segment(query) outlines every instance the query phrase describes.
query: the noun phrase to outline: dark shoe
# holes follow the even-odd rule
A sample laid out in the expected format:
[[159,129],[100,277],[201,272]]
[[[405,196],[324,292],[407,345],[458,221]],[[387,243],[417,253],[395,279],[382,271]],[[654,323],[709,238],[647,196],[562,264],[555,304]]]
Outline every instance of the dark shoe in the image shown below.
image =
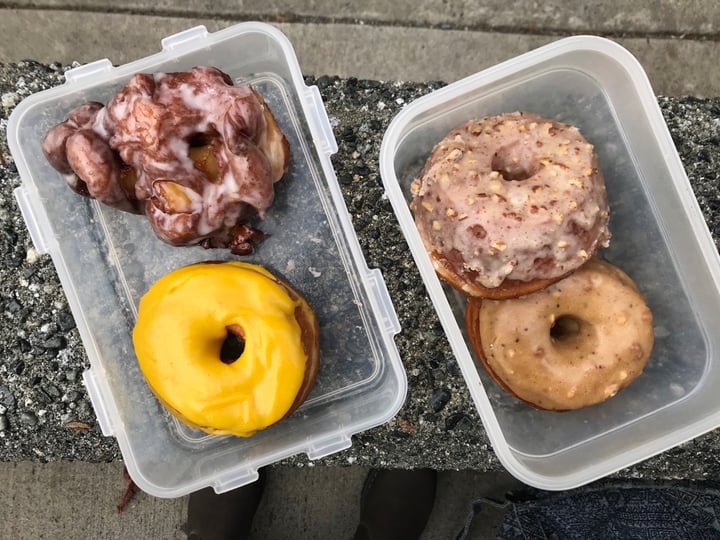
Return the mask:
[[217,494],[210,488],[203,489],[190,495],[188,505],[188,517],[185,531],[188,535],[188,540],[241,540],[249,537],[253,518],[261,499],[264,487],[265,475],[261,469],[259,479],[253,483],[222,494]]
[[414,470],[371,470],[363,488],[360,512],[360,523],[355,534],[355,540],[418,540],[426,525],[432,510],[436,493],[437,473],[429,469],[416,469]]

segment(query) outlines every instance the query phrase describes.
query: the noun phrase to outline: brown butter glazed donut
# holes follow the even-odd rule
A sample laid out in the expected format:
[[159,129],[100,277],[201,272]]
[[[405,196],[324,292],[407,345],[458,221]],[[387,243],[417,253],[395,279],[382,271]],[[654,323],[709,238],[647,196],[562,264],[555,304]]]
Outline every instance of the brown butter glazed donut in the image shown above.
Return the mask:
[[44,138],[42,148],[50,164],[64,175],[69,185],[77,192],[124,211],[146,214],[157,236],[173,245],[201,244],[206,247],[229,247],[235,254],[246,254],[262,234],[247,224],[255,215],[263,218],[274,199],[273,184],[286,173],[289,157],[289,146],[272,113],[260,95],[248,85],[235,86],[228,75],[213,67],[194,67],[189,72],[175,73],[137,74],[104,106],[95,102],[83,104],[69,113],[67,120],[51,129]]
[[618,268],[594,257],[578,270],[543,290],[516,299],[498,300],[470,298],[466,312],[466,329],[476,356],[494,380],[509,393],[538,409],[559,411],[579,408],[599,403],[613,396],[641,374],[652,350],[653,340],[652,315],[634,282]]
[[607,197],[604,182],[593,147],[575,127],[529,113],[516,112],[467,122],[455,128],[435,146],[424,168],[411,185],[413,197],[411,204],[418,230],[438,274],[465,295],[493,298],[513,297],[539,290],[578,268],[609,241]]

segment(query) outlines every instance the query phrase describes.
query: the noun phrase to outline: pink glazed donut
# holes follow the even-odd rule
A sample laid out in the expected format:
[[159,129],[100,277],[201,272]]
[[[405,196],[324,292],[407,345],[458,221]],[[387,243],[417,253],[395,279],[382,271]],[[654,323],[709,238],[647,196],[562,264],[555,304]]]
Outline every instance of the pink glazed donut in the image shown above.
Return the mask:
[[593,147],[575,127],[526,112],[514,112],[467,122],[455,128],[435,146],[423,169],[411,186],[413,197],[411,204],[417,228],[438,274],[452,286],[467,296],[499,299],[516,297],[542,289],[580,267],[609,241],[607,196],[604,181]]

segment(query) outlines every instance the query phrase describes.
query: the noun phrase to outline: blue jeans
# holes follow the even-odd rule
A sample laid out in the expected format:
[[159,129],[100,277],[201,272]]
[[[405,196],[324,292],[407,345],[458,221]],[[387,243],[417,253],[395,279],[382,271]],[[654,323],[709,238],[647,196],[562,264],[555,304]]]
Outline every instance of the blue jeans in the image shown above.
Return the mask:
[[[496,536],[497,540],[541,539],[556,540],[574,539],[583,540],[651,540],[720,540],[720,483],[707,481],[698,482],[684,481],[650,482],[640,481],[603,481],[581,488],[564,492],[546,492],[529,488],[523,494],[511,494],[508,498],[504,520]],[[473,521],[489,501],[477,500],[472,503],[465,528],[457,535],[457,540],[466,540]]]

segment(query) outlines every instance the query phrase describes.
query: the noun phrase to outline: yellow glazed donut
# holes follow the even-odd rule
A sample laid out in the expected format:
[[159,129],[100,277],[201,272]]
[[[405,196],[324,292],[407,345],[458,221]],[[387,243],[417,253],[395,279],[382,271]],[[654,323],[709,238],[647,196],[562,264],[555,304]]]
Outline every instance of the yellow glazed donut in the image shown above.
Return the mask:
[[594,258],[569,276],[538,292],[514,299],[500,300],[470,299],[466,312],[466,328],[477,357],[496,382],[516,397],[539,409],[560,410],[576,409],[601,402],[613,396],[641,374],[651,352],[654,340],[651,313],[633,281],[618,268],[602,260]]
[[[186,424],[212,434],[228,434],[248,436],[277,422],[293,412],[306,398],[315,381],[319,363],[318,323],[310,306],[290,285],[260,266],[241,262],[195,264],[172,271],[159,279],[141,299],[133,335],[134,346],[140,367],[151,389],[168,410]],[[228,359],[228,349],[236,348]]]

